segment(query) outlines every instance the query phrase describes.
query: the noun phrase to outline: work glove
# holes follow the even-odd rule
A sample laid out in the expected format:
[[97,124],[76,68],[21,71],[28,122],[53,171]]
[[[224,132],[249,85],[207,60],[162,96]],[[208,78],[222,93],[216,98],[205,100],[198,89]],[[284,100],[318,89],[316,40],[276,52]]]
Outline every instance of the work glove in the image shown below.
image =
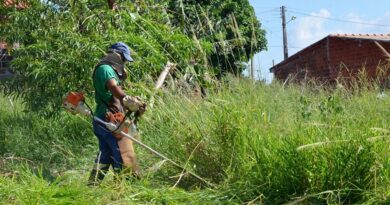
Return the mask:
[[141,107],[145,107],[146,109],[146,104],[142,102],[140,97],[136,96],[135,97],[129,96],[125,96],[123,99],[123,103],[124,107],[125,107],[132,112],[136,112],[140,110]]
[[142,107],[141,105],[138,111],[136,112],[135,113],[136,118],[137,117],[141,117],[144,113],[145,111],[146,113],[147,107],[146,103],[143,103]]

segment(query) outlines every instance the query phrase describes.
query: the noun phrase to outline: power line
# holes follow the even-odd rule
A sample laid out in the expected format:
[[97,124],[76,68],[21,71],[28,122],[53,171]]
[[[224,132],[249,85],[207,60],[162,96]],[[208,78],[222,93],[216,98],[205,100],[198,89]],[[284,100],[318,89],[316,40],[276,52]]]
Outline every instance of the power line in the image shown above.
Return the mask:
[[263,28],[272,32],[272,31],[277,32],[283,31],[282,30],[282,28],[274,26],[273,27],[263,26],[262,24],[262,28]]
[[[279,48],[283,48],[283,45],[269,45],[266,47],[274,47]],[[291,48],[300,49],[304,49],[302,47],[290,46],[290,45],[287,47]]]
[[290,10],[294,10],[298,12],[303,12],[308,13],[313,12],[308,10],[303,10],[301,9],[288,6],[285,6]]
[[276,12],[278,12],[278,8],[274,8],[272,9],[266,10],[258,12],[256,12],[256,15],[267,13]]
[[312,17],[324,19],[335,21],[341,22],[352,23],[366,25],[382,27],[390,27],[390,25],[380,24],[376,24],[365,22],[353,21],[341,19],[326,17],[315,15],[310,14],[301,12],[293,11],[290,10],[289,12],[292,13],[299,14]]
[[268,23],[269,22],[273,22],[279,20],[280,20],[280,16],[270,19],[271,18],[262,18],[258,19],[261,21],[259,22],[264,22]]

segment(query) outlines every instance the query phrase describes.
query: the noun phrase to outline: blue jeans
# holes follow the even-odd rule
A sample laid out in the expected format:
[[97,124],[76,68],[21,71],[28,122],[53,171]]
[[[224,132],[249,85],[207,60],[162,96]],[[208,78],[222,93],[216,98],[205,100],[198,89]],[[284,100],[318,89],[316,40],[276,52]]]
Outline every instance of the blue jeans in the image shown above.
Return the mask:
[[[94,120],[93,123],[93,129],[94,133],[97,137],[99,142],[99,152],[96,158],[95,163],[95,164],[97,168],[102,168],[106,167],[107,169],[111,164],[115,172],[116,171],[120,171],[122,168],[122,159],[117,140],[113,134],[102,124]],[[105,120],[105,116],[98,116],[100,119]]]

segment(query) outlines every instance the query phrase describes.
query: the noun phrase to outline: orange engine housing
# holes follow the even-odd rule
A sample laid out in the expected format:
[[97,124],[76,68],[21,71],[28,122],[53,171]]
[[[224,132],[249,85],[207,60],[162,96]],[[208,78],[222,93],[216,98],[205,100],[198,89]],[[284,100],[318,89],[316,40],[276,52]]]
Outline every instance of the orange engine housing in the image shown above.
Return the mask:
[[128,126],[130,125],[130,121],[123,121],[126,119],[125,114],[124,114],[120,112],[115,113],[109,112],[107,112],[106,115],[106,121],[116,124],[118,127],[120,124],[123,125],[118,128],[118,132],[113,132],[114,136],[118,139],[121,139],[122,137],[120,133],[117,133],[121,131],[122,131],[126,133],[130,132],[129,131],[129,127]]
[[67,110],[73,114],[79,114],[88,116],[91,115],[91,111],[88,106],[87,107],[85,103],[85,98],[83,93],[75,92],[69,92],[63,99],[63,107]]
[[77,107],[77,106],[80,102],[85,100],[84,94],[83,93],[75,92],[69,92],[65,99],[66,101],[70,103],[76,107]]

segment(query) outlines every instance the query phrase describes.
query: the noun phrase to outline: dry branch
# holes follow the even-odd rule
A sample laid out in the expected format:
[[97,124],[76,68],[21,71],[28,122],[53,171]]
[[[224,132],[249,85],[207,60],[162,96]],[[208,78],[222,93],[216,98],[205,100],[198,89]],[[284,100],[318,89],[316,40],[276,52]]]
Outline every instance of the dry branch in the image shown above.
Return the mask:
[[390,62],[390,55],[383,46],[382,46],[376,41],[373,42],[380,48],[380,49],[388,59]]
[[164,69],[161,73],[155,85],[155,90],[159,89],[163,84],[167,75],[171,69],[175,68],[176,66],[177,65],[168,61],[167,64],[166,64]]

